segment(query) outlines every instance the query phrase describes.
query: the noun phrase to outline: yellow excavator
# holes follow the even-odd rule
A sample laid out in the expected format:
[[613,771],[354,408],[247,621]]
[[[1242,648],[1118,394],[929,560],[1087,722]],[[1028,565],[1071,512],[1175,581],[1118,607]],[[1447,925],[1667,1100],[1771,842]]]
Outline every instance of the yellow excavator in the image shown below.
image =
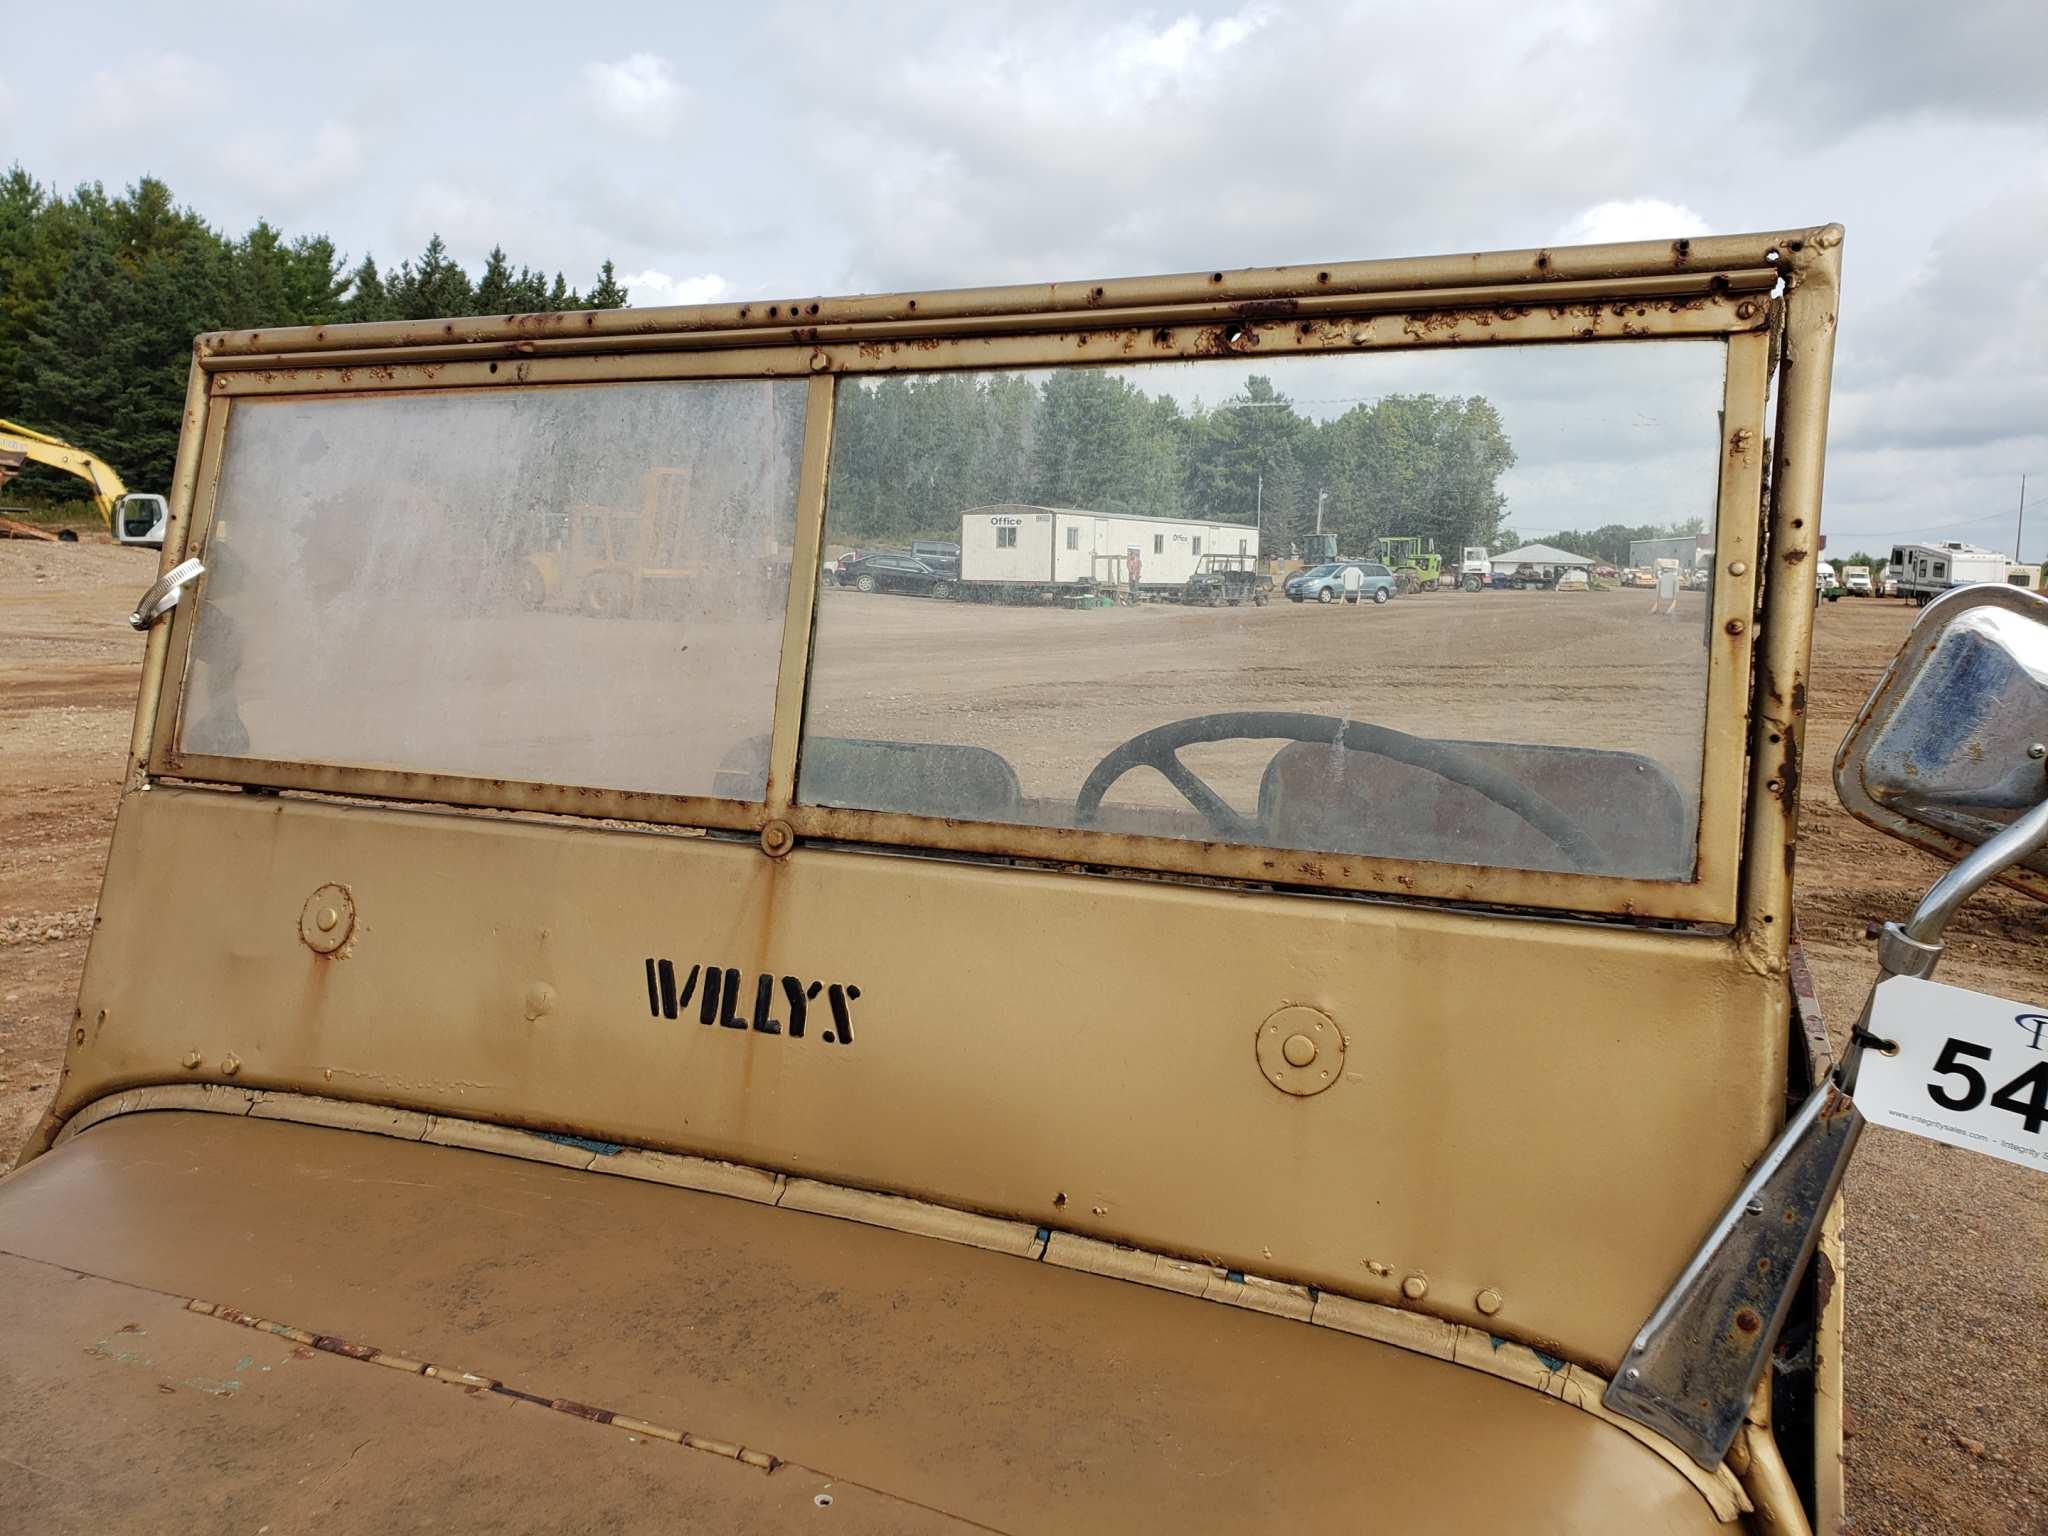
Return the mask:
[[[117,542],[161,548],[168,507],[161,496],[129,493],[119,475],[99,457],[49,435],[0,418],[0,486],[13,478],[31,461],[74,474],[91,485],[91,498]],[[55,537],[29,525],[0,517],[10,533],[19,532],[31,537]]]

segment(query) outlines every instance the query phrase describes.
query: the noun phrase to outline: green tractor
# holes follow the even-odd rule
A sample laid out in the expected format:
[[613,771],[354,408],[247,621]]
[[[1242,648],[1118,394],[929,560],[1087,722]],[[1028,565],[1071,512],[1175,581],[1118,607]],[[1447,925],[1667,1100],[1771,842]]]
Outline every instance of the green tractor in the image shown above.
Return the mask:
[[1437,591],[1442,581],[1442,560],[1435,550],[1433,541],[1414,536],[1387,536],[1377,540],[1376,550],[1379,560],[1393,570],[1398,591],[1404,595],[1420,590]]

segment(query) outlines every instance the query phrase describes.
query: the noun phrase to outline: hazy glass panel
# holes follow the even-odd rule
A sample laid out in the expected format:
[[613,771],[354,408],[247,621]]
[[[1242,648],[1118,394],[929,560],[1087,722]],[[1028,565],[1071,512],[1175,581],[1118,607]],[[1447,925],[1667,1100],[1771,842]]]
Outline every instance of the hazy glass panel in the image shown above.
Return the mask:
[[1472,864],[1690,879],[1695,859],[1725,345],[1713,340],[1280,358],[841,381],[798,797],[814,804]]
[[787,596],[805,395],[802,382],[716,381],[237,402],[229,422],[180,738],[186,752],[670,793],[760,797],[762,773],[717,771],[736,745],[769,730]]

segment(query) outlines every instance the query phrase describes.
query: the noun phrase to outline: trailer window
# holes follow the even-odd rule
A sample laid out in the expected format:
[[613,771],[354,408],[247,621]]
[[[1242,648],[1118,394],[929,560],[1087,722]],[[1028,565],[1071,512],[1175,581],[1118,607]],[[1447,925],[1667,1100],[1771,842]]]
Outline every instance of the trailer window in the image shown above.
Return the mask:
[[719,380],[237,401],[229,417],[177,744],[184,753],[679,794],[759,799],[764,773],[717,779],[728,752],[770,728],[788,592],[805,384]]
[[[1709,660],[1706,592],[1686,590],[1658,604],[1631,590],[1407,591],[1423,577],[1367,562],[1364,597],[1282,586],[1334,537],[1339,554],[1362,555],[1390,536],[1441,552],[1570,529],[1627,533],[1649,506],[1690,532],[1711,529],[1717,506],[1726,345],[1708,338],[1560,348],[1372,352],[839,381],[824,542],[861,547],[961,529],[962,565],[948,597],[880,606],[828,585],[817,610],[796,793],[808,805],[1331,852],[1687,881],[1694,870]],[[1148,548],[1140,602],[1131,604],[1126,561],[992,563],[973,535],[993,507],[1025,524],[1053,519],[1097,548]],[[1233,541],[1266,586],[1191,585],[1203,553]],[[1123,765],[1097,803],[1090,776]]]
[[996,530],[996,548],[1015,548],[1018,541],[1018,529],[1014,526],[999,526]]
[[1079,535],[1080,531],[1078,527],[1070,526],[1065,531],[1066,548],[1071,551],[1077,551],[1079,547]]

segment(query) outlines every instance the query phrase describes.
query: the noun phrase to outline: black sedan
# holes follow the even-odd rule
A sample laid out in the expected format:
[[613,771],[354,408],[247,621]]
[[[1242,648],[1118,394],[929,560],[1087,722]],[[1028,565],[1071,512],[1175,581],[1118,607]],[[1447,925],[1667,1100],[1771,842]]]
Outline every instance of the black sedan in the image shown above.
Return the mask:
[[890,591],[942,598],[952,597],[958,583],[958,566],[952,563],[903,554],[877,553],[842,562],[837,566],[836,579],[841,586],[851,586],[862,592]]

